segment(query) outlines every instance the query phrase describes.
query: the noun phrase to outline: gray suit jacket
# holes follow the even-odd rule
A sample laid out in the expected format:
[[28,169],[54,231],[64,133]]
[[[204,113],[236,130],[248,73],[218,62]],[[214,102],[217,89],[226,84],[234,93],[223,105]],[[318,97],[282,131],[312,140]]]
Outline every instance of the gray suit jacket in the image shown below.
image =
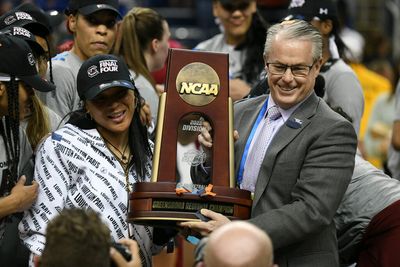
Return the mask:
[[[313,94],[302,103],[283,126],[279,129],[267,150],[257,181],[250,221],[264,230],[270,235],[274,245],[275,261],[280,266],[310,267],[314,266],[323,267],[339,266],[338,260],[336,235],[333,218],[352,175],[357,142],[356,135],[352,125],[329,107],[325,102]],[[234,114],[235,129],[239,132],[239,139],[235,144],[235,164],[237,173],[248,136],[267,95],[235,103]],[[298,119],[296,123],[290,123],[294,118]]]

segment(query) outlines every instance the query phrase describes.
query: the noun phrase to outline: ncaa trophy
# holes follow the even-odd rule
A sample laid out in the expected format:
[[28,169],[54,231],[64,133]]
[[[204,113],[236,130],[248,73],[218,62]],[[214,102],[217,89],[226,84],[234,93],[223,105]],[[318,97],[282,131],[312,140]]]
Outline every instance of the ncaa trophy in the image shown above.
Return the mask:
[[[250,191],[236,188],[234,169],[233,111],[232,101],[229,95],[228,68],[228,54],[178,49],[169,49],[168,66],[165,92],[160,97],[153,163],[152,182],[141,182],[134,184],[132,193],[130,195],[128,221],[138,224],[169,227],[183,221],[200,221],[195,213],[203,207],[222,214],[231,219],[249,219],[252,203]],[[206,153],[197,141],[197,137],[206,123],[210,124],[213,143],[210,153]],[[209,180],[199,184],[195,173],[209,173]],[[205,166],[206,161],[209,165]]]

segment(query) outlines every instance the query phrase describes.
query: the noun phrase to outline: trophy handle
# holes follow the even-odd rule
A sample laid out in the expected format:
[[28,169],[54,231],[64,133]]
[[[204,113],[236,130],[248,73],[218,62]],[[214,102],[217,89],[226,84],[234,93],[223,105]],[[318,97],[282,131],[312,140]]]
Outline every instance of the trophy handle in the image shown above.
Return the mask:
[[228,136],[229,140],[229,163],[230,188],[235,188],[236,186],[235,176],[234,169],[234,143],[233,130],[234,132],[233,125],[233,102],[231,97],[228,97],[228,102],[229,122],[229,132]]
[[156,140],[155,145],[153,156],[152,171],[151,182],[157,182],[159,168],[160,156],[161,146],[162,136],[162,132],[165,118],[164,117],[166,102],[167,93],[163,92],[160,97],[159,104],[158,116],[156,133],[155,140]]

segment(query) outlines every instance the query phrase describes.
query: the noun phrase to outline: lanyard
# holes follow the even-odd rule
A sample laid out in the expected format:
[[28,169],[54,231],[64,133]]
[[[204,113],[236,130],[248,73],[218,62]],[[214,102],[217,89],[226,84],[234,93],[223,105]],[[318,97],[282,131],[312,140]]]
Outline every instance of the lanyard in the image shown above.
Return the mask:
[[248,154],[251,143],[254,137],[256,131],[260,123],[263,118],[267,108],[268,104],[268,98],[267,98],[259,113],[257,118],[253,126],[249,136],[247,140],[240,164],[239,170],[237,178],[237,183],[239,187],[242,182],[243,178],[244,168]]

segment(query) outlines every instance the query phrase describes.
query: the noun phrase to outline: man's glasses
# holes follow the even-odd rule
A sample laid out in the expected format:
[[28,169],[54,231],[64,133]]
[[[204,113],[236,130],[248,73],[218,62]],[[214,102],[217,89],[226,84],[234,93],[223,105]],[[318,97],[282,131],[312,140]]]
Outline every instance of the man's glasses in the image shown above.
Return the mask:
[[284,75],[286,72],[289,68],[293,76],[298,77],[304,77],[308,76],[309,73],[315,62],[311,65],[293,65],[291,66],[283,64],[277,63],[266,63],[268,70],[271,74],[278,75]]

